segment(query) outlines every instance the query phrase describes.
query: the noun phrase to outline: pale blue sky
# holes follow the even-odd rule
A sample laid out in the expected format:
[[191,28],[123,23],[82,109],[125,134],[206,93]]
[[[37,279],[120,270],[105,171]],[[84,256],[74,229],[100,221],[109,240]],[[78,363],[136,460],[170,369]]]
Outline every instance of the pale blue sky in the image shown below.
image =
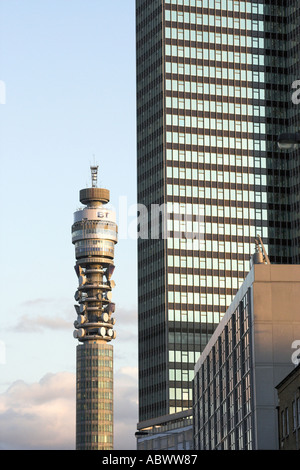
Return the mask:
[[[0,343],[5,345],[5,363],[0,364],[0,397],[7,398],[7,390],[16,380],[23,380],[27,384],[38,383],[46,373],[75,372],[75,354],[76,342],[72,337],[75,315],[73,305],[77,281],[74,271],[74,250],[70,237],[73,213],[79,205],[78,191],[90,183],[89,167],[94,155],[100,171],[99,183],[111,190],[111,203],[118,209],[119,198],[126,198],[129,208],[136,200],[135,73],[135,35],[134,0],[116,0],[109,2],[102,0],[0,0],[0,79],[6,85],[6,101],[0,107],[0,193],[2,210],[0,238],[1,246],[1,264],[0,281],[2,302],[0,320]],[[115,370],[134,376],[137,364],[137,332],[136,315],[137,293],[136,268],[136,242],[129,237],[119,241],[116,250],[116,262],[114,299],[117,305],[116,318],[117,338],[114,342],[115,356]],[[9,445],[1,440],[5,424],[0,415],[0,448]]]

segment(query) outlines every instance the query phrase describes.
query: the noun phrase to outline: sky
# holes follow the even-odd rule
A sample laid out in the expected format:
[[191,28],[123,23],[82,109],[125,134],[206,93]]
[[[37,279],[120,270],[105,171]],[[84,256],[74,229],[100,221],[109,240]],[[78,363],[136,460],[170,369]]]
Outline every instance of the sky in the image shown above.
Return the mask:
[[119,223],[120,238],[115,250],[115,264],[113,300],[116,304],[116,325],[117,337],[114,342],[115,400],[115,449],[134,449],[137,414],[137,276],[136,241],[132,233],[136,200],[135,43],[135,1],[129,0],[0,0],[0,195],[1,201],[0,260],[1,311],[0,316],[0,450],[39,449],[59,450],[75,448],[75,390],[76,342],[73,338],[73,323],[76,318],[74,295],[78,283],[74,269],[75,257],[71,236],[73,213],[80,207],[79,190],[90,185],[90,164],[99,164],[98,185],[110,189],[112,207],[116,210]]

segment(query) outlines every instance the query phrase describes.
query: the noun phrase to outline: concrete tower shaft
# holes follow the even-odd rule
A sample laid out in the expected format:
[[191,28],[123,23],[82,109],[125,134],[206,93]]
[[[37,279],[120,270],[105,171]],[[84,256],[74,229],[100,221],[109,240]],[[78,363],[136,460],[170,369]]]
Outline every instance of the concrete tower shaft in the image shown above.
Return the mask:
[[117,242],[117,229],[115,212],[105,206],[110,200],[109,190],[96,187],[98,167],[91,167],[92,181],[92,187],[80,190],[80,202],[86,206],[74,212],[74,222],[72,226],[72,242],[75,246],[75,252],[76,262],[75,269],[78,279],[78,287],[75,293],[75,307],[77,318],[74,323],[75,329],[73,335],[79,342],[77,349],[76,448],[80,450],[113,450],[113,348],[110,342],[117,336],[114,328],[115,320],[113,316],[115,309],[115,305],[112,301],[112,290],[115,284],[112,278],[114,270],[114,247]]

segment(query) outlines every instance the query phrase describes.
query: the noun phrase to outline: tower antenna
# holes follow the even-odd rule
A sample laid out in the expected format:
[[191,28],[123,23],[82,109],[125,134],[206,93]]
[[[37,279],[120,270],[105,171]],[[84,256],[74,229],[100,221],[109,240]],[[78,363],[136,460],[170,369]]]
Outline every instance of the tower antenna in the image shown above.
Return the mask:
[[97,187],[98,169],[98,166],[96,165],[92,165],[94,166],[90,166],[91,172],[92,187],[95,188]]

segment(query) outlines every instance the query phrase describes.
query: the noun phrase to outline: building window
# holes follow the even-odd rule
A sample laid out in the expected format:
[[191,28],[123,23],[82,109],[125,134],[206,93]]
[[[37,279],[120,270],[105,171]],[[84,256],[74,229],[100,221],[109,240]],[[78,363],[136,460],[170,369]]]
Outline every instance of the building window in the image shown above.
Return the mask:
[[283,439],[287,438],[289,434],[289,419],[288,408],[285,408],[285,409],[281,411],[281,421],[282,439]]
[[296,402],[297,401],[293,400],[292,405],[293,421],[293,431],[295,431],[297,427],[297,413]]
[[283,409],[281,412],[281,431],[282,439],[286,438],[285,437],[285,413]]

